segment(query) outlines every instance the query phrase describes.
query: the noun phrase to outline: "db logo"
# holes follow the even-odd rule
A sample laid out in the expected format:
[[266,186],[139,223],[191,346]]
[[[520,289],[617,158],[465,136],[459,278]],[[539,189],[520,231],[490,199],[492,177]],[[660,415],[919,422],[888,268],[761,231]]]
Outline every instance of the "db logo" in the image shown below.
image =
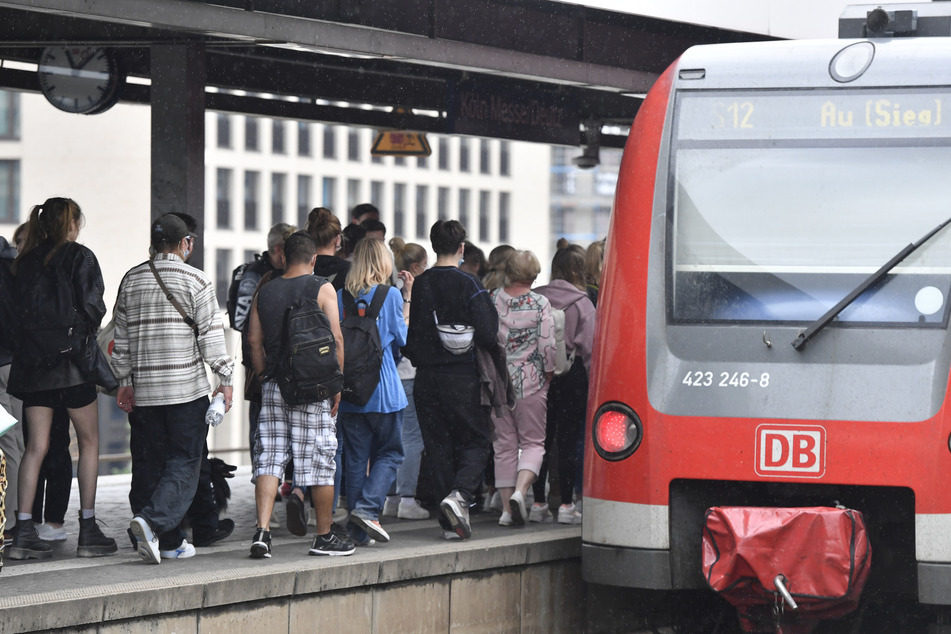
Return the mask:
[[825,428],[817,426],[807,426],[791,427],[762,425],[757,428],[756,437],[756,474],[763,476],[822,477],[825,469]]

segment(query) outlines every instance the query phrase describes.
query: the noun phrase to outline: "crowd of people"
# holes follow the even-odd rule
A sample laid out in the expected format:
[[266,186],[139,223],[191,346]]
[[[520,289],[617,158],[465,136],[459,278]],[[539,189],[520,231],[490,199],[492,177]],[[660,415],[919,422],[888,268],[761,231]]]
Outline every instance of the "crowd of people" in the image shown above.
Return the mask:
[[[543,266],[532,252],[501,244],[485,256],[457,220],[438,220],[430,229],[431,267],[426,247],[394,237],[388,243],[375,206],[355,206],[346,228],[329,208],[312,209],[303,229],[280,223],[268,232],[267,251],[237,271],[227,301],[230,325],[241,333],[257,518],[249,556],[271,558],[271,530],[280,524],[274,506],[284,501],[288,531],[303,537],[315,526],[310,555],[349,556],[357,547],[390,540],[380,518],[419,520],[437,516],[443,539],[469,539],[471,511],[500,512],[499,525],[518,527],[530,522],[580,523],[582,511],[581,467],[586,400],[604,242],[585,248],[559,240],[548,285],[537,284]],[[1,238],[0,404],[20,422],[0,437],[6,477],[0,477],[0,522],[6,514],[9,559],[51,558],[50,540],[65,539],[65,509],[72,469],[63,467],[71,421],[78,441],[79,523],[78,557],[115,554],[116,540],[102,533],[94,515],[98,461],[98,391],[111,393],[129,418],[132,465],[129,537],[144,562],[184,558],[231,535],[235,522],[220,518],[212,462],[208,459],[206,413],[212,398],[232,408],[234,365],[225,345],[225,327],[211,280],[187,263],[198,237],[194,217],[168,213],[151,222],[148,260],[130,269],[121,280],[113,313],[111,348],[104,350],[96,338],[106,311],[102,275],[94,253],[76,241],[85,218],[74,200],[54,197],[35,207],[10,244]],[[314,348],[287,342],[299,330],[316,341]],[[318,381],[293,374],[309,367],[327,369]]]

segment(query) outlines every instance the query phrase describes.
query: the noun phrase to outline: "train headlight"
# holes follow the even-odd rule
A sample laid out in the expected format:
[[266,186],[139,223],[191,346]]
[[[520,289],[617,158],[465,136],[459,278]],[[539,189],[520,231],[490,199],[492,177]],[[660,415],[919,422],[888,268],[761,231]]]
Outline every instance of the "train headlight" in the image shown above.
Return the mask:
[[643,433],[641,421],[632,409],[620,403],[608,403],[601,406],[595,414],[592,427],[593,441],[594,447],[599,456],[610,461],[617,461],[628,457],[634,453],[640,444]]

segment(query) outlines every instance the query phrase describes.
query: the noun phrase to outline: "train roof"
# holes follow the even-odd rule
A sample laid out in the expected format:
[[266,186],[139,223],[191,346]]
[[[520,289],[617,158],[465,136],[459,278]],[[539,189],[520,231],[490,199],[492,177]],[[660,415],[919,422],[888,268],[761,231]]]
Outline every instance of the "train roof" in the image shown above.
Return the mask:
[[[926,37],[922,38],[889,38],[781,41],[695,46],[687,50],[676,63],[675,87],[681,89],[840,88],[844,87],[951,86],[951,37]],[[848,47],[852,47],[852,53],[860,58],[867,56],[871,60],[862,72],[846,81],[833,77],[833,58]]]

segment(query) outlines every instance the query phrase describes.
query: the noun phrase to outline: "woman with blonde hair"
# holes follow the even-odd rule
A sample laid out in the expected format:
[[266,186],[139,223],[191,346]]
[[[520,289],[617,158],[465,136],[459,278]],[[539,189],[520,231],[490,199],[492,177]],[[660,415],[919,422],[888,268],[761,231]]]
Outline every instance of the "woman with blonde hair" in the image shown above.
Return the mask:
[[[10,559],[46,559],[52,556],[52,548],[39,538],[31,513],[41,466],[48,449],[54,409],[65,406],[75,428],[79,445],[78,474],[80,497],[78,556],[90,557],[114,554],[117,550],[116,541],[102,534],[94,517],[99,458],[97,383],[113,390],[118,384],[97,346],[95,335],[106,311],[103,300],[104,284],[98,262],[92,251],[76,242],[84,219],[79,206],[69,198],[52,198],[32,209],[25,244],[14,262],[14,295],[19,345],[13,356],[7,391],[21,399],[30,434],[20,467],[18,489],[17,532],[9,552]],[[68,313],[72,323],[60,323]]]
[[[401,436],[404,459],[397,472],[396,479],[387,496],[383,510],[383,517],[397,517],[401,519],[428,519],[431,514],[416,501],[416,493],[424,444],[413,397],[416,369],[408,358],[403,357],[396,366],[407,400],[407,406],[403,412]],[[401,237],[392,237],[388,243],[393,253],[396,269],[401,280],[413,279],[427,269],[428,253],[424,246],[414,243],[406,243]],[[408,324],[409,320],[407,311],[404,321]]]
[[[386,285],[392,273],[392,258],[381,240],[365,239],[356,244],[352,264],[343,289],[337,293],[342,323],[357,316],[363,317],[368,307],[373,307],[376,293],[383,293],[384,297],[376,321],[383,352],[378,384],[367,402],[361,405],[341,400],[337,423],[344,436],[345,489],[350,519],[350,533],[356,545],[390,541],[379,521],[388,490],[403,459],[401,436],[402,416],[407,400],[397,372],[395,359],[406,342],[407,327],[404,318],[408,314],[412,277],[404,279],[403,296],[398,289]],[[347,355],[344,367],[345,378],[354,360]]]
[[495,485],[501,493],[503,510],[499,525],[523,526],[528,519],[525,499],[529,488],[538,477],[545,451],[545,436],[548,388],[555,368],[555,351],[554,324],[549,300],[530,289],[542,267],[531,251],[514,251],[506,261],[504,286],[491,292],[491,296],[499,315],[499,344],[504,347],[509,374],[516,392],[517,402],[513,410],[495,418],[496,439],[493,445],[495,453]]

